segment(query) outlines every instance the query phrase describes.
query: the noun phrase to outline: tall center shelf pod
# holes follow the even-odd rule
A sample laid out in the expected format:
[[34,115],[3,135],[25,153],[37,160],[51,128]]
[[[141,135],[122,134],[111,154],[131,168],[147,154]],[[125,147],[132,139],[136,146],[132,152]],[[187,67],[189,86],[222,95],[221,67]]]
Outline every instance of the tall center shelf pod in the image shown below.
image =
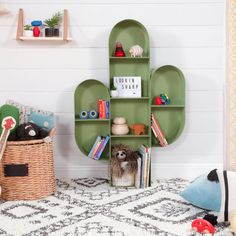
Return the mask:
[[[122,136],[111,135],[111,145],[120,143],[125,144],[136,150],[140,147],[141,144],[151,145],[150,114],[150,107],[149,109],[150,97],[149,87],[150,79],[150,52],[148,32],[142,24],[134,20],[126,19],[116,24],[111,31],[109,39],[109,66],[110,88],[113,82],[113,78],[121,76],[122,77],[130,76],[132,77],[137,76],[141,77],[141,89],[142,87],[141,97],[111,97],[111,121],[116,117],[125,117],[129,126],[135,123],[142,123],[146,125],[147,129],[144,135],[137,136],[130,133]],[[129,49],[135,45],[140,45],[143,49],[143,57],[131,57],[129,54]],[[115,57],[114,54],[115,46],[117,42],[121,42],[126,55],[125,57]]]

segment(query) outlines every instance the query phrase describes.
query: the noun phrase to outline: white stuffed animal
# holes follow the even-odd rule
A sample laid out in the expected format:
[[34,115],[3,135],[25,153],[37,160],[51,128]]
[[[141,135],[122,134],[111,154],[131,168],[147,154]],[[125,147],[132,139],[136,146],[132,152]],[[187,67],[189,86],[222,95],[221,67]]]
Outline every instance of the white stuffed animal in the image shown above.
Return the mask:
[[135,45],[131,47],[129,51],[131,57],[142,57],[143,52],[143,48],[138,45]]

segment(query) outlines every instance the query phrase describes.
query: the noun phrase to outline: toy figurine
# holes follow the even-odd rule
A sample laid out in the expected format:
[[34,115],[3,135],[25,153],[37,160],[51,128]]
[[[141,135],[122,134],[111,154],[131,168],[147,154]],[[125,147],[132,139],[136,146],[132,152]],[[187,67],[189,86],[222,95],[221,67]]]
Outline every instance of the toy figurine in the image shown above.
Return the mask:
[[35,37],[39,37],[40,35],[40,28],[38,27],[42,26],[42,21],[38,20],[34,21],[32,21],[31,24],[34,28],[33,29],[33,36]]
[[120,42],[116,42],[115,55],[114,53],[115,57],[125,57],[126,56],[121,43]]
[[214,234],[215,230],[214,226],[209,222],[207,220],[201,219],[195,219],[192,223],[192,230],[203,234]]
[[138,123],[131,125],[130,128],[132,134],[137,135],[143,135],[145,134],[146,126],[146,125],[141,123]]
[[137,170],[137,164],[138,154],[130,149],[128,146],[121,144],[116,144],[112,146],[111,151],[112,156],[111,157],[111,163],[112,181],[112,185],[115,186],[134,186],[135,178],[135,174]]
[[156,96],[155,103],[155,105],[162,105],[162,98],[161,100],[160,96]]
[[167,94],[166,93],[164,94],[160,94],[160,97],[162,101],[162,105],[169,105],[170,104],[170,100]]
[[171,101],[166,93],[165,94],[161,93],[159,97],[158,95],[155,100],[155,105],[169,105]]
[[131,47],[129,51],[131,57],[142,57],[143,52],[143,48],[138,45],[135,45]]

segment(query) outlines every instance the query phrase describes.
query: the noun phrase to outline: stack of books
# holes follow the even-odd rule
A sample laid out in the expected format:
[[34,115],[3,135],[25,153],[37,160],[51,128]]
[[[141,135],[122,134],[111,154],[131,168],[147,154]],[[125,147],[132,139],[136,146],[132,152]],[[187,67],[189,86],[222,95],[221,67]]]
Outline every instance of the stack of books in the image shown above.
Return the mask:
[[99,118],[102,119],[109,119],[109,113],[110,115],[109,106],[109,101],[104,101],[106,100],[99,99],[98,102],[98,110]]
[[161,129],[156,119],[152,113],[152,123],[151,128],[155,136],[159,141],[160,145],[164,147],[168,145],[168,143],[164,136],[164,134]]
[[88,157],[89,157],[96,160],[100,159],[101,156],[110,138],[108,134],[106,137],[100,136],[97,137],[95,142],[92,147],[88,155]]
[[149,186],[150,175],[151,161],[151,148],[146,145],[142,144],[139,149],[138,151],[139,157],[137,161],[138,166],[137,171],[135,177],[135,187],[138,188],[145,188]]

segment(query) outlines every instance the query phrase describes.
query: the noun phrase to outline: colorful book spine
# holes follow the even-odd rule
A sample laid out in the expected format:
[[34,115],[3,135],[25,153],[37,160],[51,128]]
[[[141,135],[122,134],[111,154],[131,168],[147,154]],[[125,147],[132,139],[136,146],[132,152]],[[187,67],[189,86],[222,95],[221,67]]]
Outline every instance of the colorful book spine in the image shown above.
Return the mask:
[[93,159],[97,159],[96,158],[102,147],[103,143],[105,139],[105,137],[101,137],[101,140],[99,145],[93,157]]
[[102,139],[100,139],[100,140],[97,144],[93,152],[91,157],[94,159],[95,155],[95,154],[97,151],[100,145],[101,145]]
[[97,160],[100,159],[101,156],[110,138],[109,135],[107,135],[102,144],[102,146],[96,158]]
[[168,144],[167,140],[165,139],[164,134],[159,125],[153,114],[152,115],[152,130],[154,130],[154,135],[157,136],[155,137],[159,139],[161,147],[162,146],[167,146]]
[[103,101],[104,100],[100,99],[98,101],[98,107],[99,119],[102,119],[103,113]]
[[102,103],[102,119],[105,119],[106,117],[106,101],[103,100]]
[[88,157],[92,158],[92,155],[98,143],[101,139],[101,138],[102,137],[98,136],[95,141],[88,155]]
[[109,119],[110,113],[110,106],[109,101],[106,101],[106,119]]

